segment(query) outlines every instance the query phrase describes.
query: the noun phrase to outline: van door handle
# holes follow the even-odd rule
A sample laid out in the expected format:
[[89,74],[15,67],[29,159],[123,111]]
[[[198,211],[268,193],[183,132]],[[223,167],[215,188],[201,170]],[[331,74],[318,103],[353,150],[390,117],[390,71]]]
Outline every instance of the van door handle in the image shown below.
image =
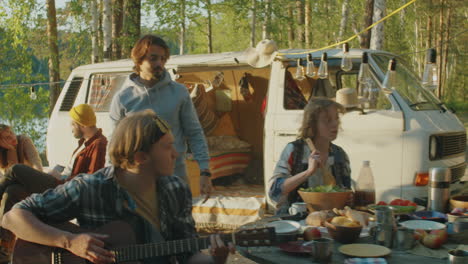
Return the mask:
[[297,136],[297,134],[289,133],[279,133],[276,135],[284,137],[294,136]]

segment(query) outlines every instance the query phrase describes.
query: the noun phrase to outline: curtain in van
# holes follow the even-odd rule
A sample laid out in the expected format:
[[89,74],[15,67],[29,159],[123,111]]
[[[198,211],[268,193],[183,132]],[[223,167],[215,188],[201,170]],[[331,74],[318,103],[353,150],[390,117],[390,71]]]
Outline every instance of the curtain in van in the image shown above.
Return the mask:
[[108,109],[102,110],[108,100],[112,100],[112,96],[109,96],[113,87],[115,87],[115,81],[116,77],[104,74],[97,74],[92,76],[91,85],[91,89],[89,98],[88,103],[93,107],[95,111],[104,111]]
[[92,106],[96,112],[104,112],[108,111],[114,94],[123,86],[121,84],[125,81],[128,76],[128,73],[106,73],[104,74],[95,74],[91,76],[91,83],[88,100],[88,104]]

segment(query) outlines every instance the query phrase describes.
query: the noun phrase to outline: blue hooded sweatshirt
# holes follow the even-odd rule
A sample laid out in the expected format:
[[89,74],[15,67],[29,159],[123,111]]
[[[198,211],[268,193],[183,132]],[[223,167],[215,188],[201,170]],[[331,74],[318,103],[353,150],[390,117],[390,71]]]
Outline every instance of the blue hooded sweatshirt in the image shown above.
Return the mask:
[[186,140],[189,144],[195,159],[198,163],[201,170],[209,169],[209,157],[207,143],[195,109],[187,89],[184,85],[172,81],[169,73],[164,70],[163,77],[156,84],[151,87],[146,87],[140,82],[137,74],[132,73],[125,82],[122,90],[118,91],[113,98],[110,108],[110,117],[114,124],[129,113],[141,111],[147,109],[151,109],[169,124],[175,139],[175,147],[179,155],[176,161],[175,175],[187,180],[185,165],[185,156],[187,149]]

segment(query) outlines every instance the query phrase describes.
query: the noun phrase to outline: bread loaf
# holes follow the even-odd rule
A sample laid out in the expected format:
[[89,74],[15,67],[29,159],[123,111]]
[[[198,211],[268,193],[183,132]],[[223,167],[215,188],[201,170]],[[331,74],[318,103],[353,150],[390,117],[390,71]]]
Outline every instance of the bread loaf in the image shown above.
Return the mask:
[[305,220],[306,224],[312,226],[323,226],[323,223],[326,221],[327,217],[327,212],[325,211],[316,211],[310,213]]

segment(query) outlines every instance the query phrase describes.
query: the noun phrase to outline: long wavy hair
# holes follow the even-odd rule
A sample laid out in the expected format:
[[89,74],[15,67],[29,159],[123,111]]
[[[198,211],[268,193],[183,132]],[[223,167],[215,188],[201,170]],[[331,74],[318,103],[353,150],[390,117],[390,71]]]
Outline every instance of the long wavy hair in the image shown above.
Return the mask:
[[309,100],[308,104],[304,107],[304,113],[301,128],[300,126],[298,138],[303,139],[309,138],[313,139],[317,130],[318,123],[320,114],[325,111],[330,107],[336,107],[339,113],[344,113],[345,109],[342,105],[328,98],[324,97],[314,97]]
[[[6,168],[8,165],[7,156],[7,152],[8,150],[2,147],[0,147],[0,167],[2,168]],[[4,124],[0,124],[0,140],[3,132],[8,130],[11,129],[10,126]]]

